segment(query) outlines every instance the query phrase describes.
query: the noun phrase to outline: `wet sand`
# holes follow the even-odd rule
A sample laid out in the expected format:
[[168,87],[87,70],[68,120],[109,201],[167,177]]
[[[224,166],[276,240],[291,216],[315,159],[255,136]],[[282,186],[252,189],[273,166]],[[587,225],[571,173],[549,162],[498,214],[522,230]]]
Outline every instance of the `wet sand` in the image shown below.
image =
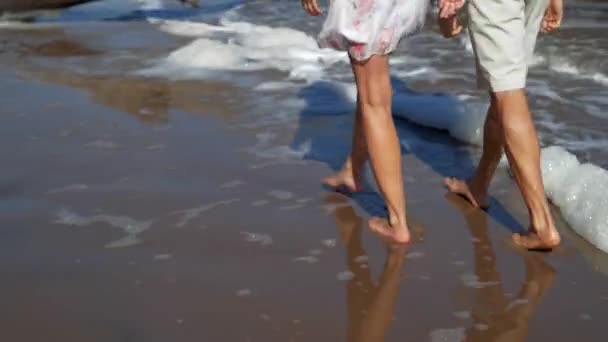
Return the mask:
[[[388,249],[365,230],[365,219],[382,206],[372,192],[351,198],[326,191],[319,185],[319,179],[331,171],[327,164],[312,160],[269,161],[250,152],[260,131],[239,129],[235,114],[247,107],[237,99],[222,103],[220,95],[230,90],[228,83],[166,82],[123,79],[62,77],[52,73],[24,73],[4,67],[0,83],[3,94],[0,147],[3,163],[0,173],[0,281],[0,332],[5,341],[395,341],[574,341],[603,341],[606,335],[602,323],[608,311],[608,280],[605,275],[605,257],[559,224],[566,237],[565,246],[550,254],[521,252],[508,244],[508,219],[525,222],[525,211],[515,191],[501,191],[490,214],[472,210],[462,200],[445,194],[439,174],[412,154],[405,154],[410,219],[418,238],[404,251]],[[205,91],[207,102],[196,95]],[[286,131],[285,144],[293,138]]]

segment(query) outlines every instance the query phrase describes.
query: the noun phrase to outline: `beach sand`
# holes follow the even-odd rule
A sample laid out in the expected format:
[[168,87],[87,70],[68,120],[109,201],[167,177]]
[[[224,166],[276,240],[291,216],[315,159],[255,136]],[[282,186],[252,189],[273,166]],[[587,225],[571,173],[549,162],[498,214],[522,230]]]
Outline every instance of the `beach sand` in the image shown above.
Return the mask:
[[[603,341],[606,335],[602,324],[608,311],[607,258],[559,224],[566,237],[564,246],[549,254],[522,252],[507,242],[515,222],[526,223],[525,209],[511,181],[502,170],[495,202],[489,214],[470,209],[462,199],[447,195],[438,172],[414,154],[404,154],[410,221],[416,239],[405,251],[389,250],[365,229],[368,215],[382,210],[381,201],[371,191],[351,198],[324,190],[318,181],[333,170],[325,163],[307,159],[270,160],[250,151],[259,145],[260,128],[238,128],[238,113],[248,106],[233,95],[231,101],[221,101],[231,85],[220,82],[169,82],[89,77],[80,79],[49,73],[19,73],[4,66],[0,86],[2,93],[0,195],[0,299],[0,334],[5,341],[462,341]],[[286,145],[298,134],[287,128],[281,138]]]

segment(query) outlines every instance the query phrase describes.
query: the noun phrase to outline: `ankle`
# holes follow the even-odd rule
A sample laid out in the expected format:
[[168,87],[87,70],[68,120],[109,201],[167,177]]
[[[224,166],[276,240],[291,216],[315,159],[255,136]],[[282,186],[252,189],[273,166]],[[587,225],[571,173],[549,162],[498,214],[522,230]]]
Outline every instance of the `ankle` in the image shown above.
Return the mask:
[[486,182],[479,181],[479,178],[475,177],[474,177],[468,181],[468,185],[471,192],[475,197],[481,197],[483,198],[487,196],[488,184],[487,186]]
[[390,226],[396,230],[400,230],[407,229],[407,225],[405,215],[398,215],[394,213],[389,213],[389,222]]
[[544,241],[554,245],[558,245],[561,241],[560,235],[555,228],[550,212],[543,212],[542,214],[536,215],[531,215],[531,225],[533,229]]

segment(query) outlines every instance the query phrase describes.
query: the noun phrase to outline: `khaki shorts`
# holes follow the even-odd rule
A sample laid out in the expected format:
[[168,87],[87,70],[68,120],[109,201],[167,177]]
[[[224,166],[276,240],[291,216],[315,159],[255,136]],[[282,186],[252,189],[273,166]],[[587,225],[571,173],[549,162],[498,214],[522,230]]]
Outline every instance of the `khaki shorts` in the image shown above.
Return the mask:
[[533,57],[534,50],[542,19],[548,4],[550,0],[469,0],[467,6],[469,21],[469,32],[476,59],[478,84],[480,88],[497,92],[525,88],[528,68],[528,63]]

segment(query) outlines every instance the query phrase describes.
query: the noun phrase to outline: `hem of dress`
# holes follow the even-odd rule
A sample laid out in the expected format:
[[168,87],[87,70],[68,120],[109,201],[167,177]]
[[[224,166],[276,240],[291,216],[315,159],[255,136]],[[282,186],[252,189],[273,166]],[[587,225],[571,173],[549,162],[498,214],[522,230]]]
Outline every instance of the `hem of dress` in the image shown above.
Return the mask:
[[395,51],[391,51],[383,53],[377,52],[378,53],[373,53],[367,56],[361,58],[357,58],[357,57],[352,55],[348,50],[347,52],[349,56],[350,57],[359,63],[365,62],[375,56],[389,56]]

